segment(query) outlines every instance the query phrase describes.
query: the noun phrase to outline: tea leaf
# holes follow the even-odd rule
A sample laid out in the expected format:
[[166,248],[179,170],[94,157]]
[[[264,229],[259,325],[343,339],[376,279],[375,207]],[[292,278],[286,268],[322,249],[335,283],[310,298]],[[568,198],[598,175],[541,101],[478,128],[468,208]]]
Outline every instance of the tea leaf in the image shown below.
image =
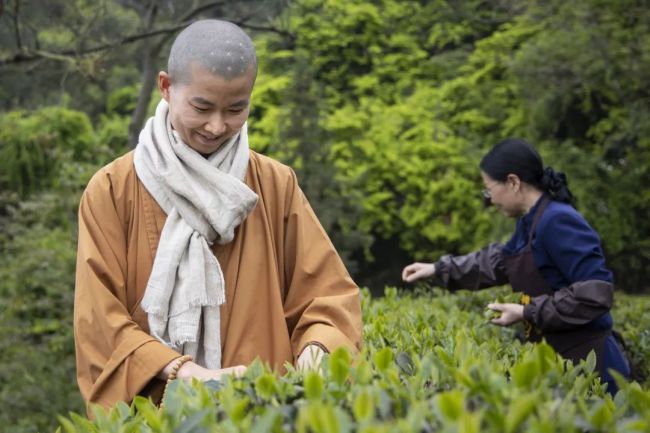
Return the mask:
[[436,400],[442,414],[447,418],[454,421],[459,419],[463,412],[464,408],[464,395],[459,391],[449,391],[439,394],[436,399]]
[[519,397],[510,405],[506,419],[506,433],[513,433],[525,420],[528,415],[532,412],[539,397],[535,395],[526,395],[522,397]]
[[255,390],[259,396],[266,400],[270,399],[277,390],[276,381],[275,376],[271,374],[267,373],[258,377],[255,381]]
[[304,382],[305,396],[310,400],[321,400],[323,396],[324,387],[323,383],[323,379],[319,373],[314,371],[310,371],[306,373]]
[[413,362],[408,354],[404,352],[400,352],[396,358],[396,362],[404,374],[411,376],[415,373],[415,368]]
[[329,366],[330,376],[336,384],[343,385],[349,374],[351,367],[351,358],[349,352],[344,348],[339,348],[330,355],[329,360]]
[[373,414],[373,399],[370,393],[367,389],[363,389],[357,396],[354,401],[353,406],[353,412],[357,421],[362,421],[370,418]]
[[375,366],[379,372],[383,372],[388,369],[391,364],[393,360],[393,354],[392,350],[388,347],[384,347],[374,354],[374,358]]
[[174,431],[174,433],[197,433],[206,432],[209,430],[205,427],[200,427],[200,424],[202,424],[206,417],[209,416],[210,411],[207,408],[195,413],[188,418],[185,419],[180,426],[177,427]]

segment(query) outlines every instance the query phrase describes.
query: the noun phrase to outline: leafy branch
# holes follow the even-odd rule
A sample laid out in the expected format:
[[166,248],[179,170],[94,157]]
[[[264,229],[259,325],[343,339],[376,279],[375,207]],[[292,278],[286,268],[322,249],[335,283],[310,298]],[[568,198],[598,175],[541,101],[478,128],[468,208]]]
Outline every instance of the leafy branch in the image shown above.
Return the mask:
[[[43,59],[62,61],[69,61],[96,53],[113,49],[140,41],[164,35],[166,40],[176,32],[191,24],[198,15],[210,9],[225,4],[220,0],[219,2],[212,2],[198,6],[184,15],[178,23],[155,29],[148,30],[123,37],[119,39],[83,49],[71,48],[55,52],[35,48],[31,49],[23,46],[19,30],[18,15],[19,7],[17,2],[14,12],[11,16],[14,22],[14,30],[18,51],[13,54],[0,59],[0,67],[32,62]],[[248,22],[250,16],[243,19],[232,21],[236,24],[250,30],[274,33],[294,40],[294,35],[277,27],[252,24]]]

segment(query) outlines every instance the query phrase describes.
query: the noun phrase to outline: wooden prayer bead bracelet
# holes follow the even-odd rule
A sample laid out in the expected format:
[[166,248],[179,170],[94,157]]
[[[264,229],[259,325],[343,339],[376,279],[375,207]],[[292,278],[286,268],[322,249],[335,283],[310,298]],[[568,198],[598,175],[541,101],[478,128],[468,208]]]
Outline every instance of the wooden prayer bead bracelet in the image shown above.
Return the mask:
[[172,368],[172,370],[169,374],[165,386],[160,403],[160,409],[163,409],[164,401],[167,391],[170,382],[176,379],[179,370],[183,364],[189,361],[192,361],[192,356],[188,355],[184,355],[178,358],[177,358],[175,363]]

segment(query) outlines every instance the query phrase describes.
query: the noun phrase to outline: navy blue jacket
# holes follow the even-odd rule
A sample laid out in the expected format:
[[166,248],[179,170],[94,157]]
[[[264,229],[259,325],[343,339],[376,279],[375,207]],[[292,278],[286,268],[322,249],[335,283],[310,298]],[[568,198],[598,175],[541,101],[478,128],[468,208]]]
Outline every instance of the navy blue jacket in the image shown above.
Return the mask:
[[[600,239],[597,233],[577,210],[568,204],[551,200],[538,221],[531,246],[534,262],[545,280],[555,290],[586,280],[599,280],[613,283],[613,274],[606,266]],[[611,335],[606,343],[603,366],[602,378],[608,385],[608,389],[615,392],[616,386],[606,369],[611,368],[620,372],[625,376],[629,376],[630,370],[627,361],[623,355],[615,338]],[[515,231],[510,240],[503,246],[502,253],[505,256],[520,252],[527,244],[534,215],[543,197],[524,216],[518,219]],[[612,315],[608,312],[587,325],[601,329],[611,329],[613,325]]]
[[[592,280],[600,280],[613,283],[613,274],[606,266],[599,236],[578,211],[568,204],[555,201],[550,201],[539,220],[531,247],[535,264],[544,278],[551,287],[556,290],[579,281]],[[518,219],[515,231],[511,238],[503,247],[503,255],[509,255],[521,251],[527,244],[533,217],[540,203],[541,198],[526,215]]]

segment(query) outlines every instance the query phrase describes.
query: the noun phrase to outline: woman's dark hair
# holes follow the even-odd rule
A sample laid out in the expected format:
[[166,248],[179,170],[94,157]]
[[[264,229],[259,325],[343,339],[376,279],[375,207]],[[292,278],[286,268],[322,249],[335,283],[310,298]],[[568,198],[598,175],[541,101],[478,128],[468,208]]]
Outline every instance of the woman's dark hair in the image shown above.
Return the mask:
[[556,172],[550,167],[544,168],[542,158],[535,148],[524,140],[516,138],[508,138],[495,145],[482,159],[479,168],[493,179],[500,182],[506,182],[508,174],[516,174],[520,180],[534,186],[547,193],[554,200],[574,205],[575,199],[568,187],[568,183],[565,174],[561,172]]

